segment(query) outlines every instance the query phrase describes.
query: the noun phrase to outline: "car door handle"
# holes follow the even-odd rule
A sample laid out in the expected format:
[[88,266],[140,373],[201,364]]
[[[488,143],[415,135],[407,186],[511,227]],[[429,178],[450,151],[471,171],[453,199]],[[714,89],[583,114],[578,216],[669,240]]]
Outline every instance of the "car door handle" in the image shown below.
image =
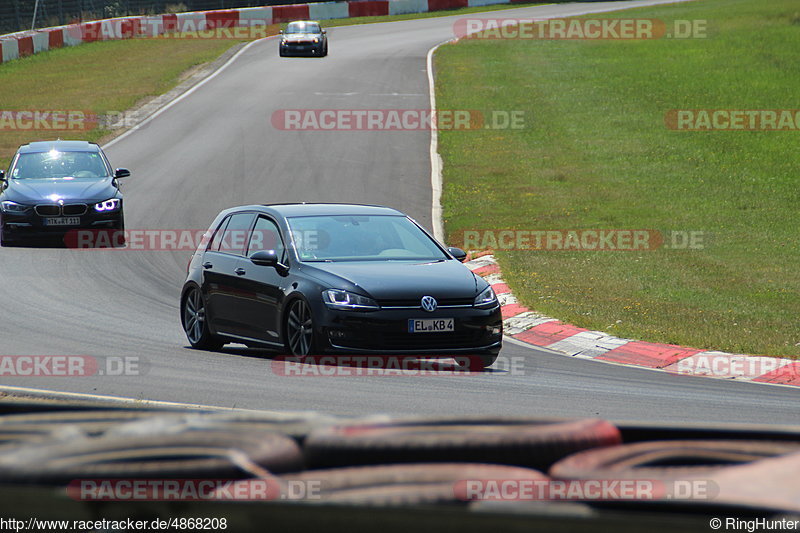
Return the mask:
[[202,265],[203,268],[205,269],[209,269],[213,267],[213,264],[210,262],[204,262]]
[[246,270],[244,268],[240,267],[238,269],[237,267],[234,271],[237,275],[241,276],[245,274],[246,274]]

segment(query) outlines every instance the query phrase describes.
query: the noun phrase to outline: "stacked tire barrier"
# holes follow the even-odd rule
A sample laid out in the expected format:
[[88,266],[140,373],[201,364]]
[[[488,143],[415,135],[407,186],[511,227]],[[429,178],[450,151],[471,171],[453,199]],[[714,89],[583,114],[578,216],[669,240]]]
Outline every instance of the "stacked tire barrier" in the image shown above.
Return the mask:
[[266,26],[299,19],[321,20],[370,16],[383,16],[426,12],[466,7],[514,3],[522,0],[363,0],[359,1],[331,2],[282,5],[158,15],[125,17],[97,20],[32,31],[0,35],[0,62],[6,62],[51,49],[91,42],[139,37],[156,37],[166,33],[204,31],[227,28]]
[[[800,513],[800,486],[793,477],[800,467],[800,432],[777,430],[767,438],[745,430],[731,430],[725,438],[714,438],[713,431],[696,430],[696,439],[626,441],[634,433],[601,419],[562,420],[531,417],[378,417],[347,419],[311,413],[290,414],[165,412],[92,410],[88,411],[0,415],[0,490],[28,487],[47,488],[56,499],[81,502],[174,501],[209,503],[242,500],[267,504],[370,506],[388,508],[442,505],[470,510],[494,501],[518,506],[571,504],[596,509],[694,513],[722,507],[781,513]],[[611,494],[628,481],[649,488],[649,493],[620,499],[586,496],[593,486],[605,486]],[[139,479],[152,488],[212,485],[208,492],[171,497],[165,492],[129,492]],[[672,490],[687,484],[705,487],[702,494],[679,497]],[[512,486],[541,487],[546,497],[507,491]],[[299,494],[291,487],[314,486],[313,491]],[[562,487],[578,488],[586,493],[576,496]],[[492,485],[504,489],[487,492]]]

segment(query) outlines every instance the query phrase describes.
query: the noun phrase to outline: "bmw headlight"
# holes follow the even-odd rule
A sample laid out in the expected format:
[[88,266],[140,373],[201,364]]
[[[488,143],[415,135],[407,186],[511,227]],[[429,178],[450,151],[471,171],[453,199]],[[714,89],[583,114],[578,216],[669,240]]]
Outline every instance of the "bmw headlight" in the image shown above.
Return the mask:
[[118,210],[121,204],[121,200],[117,198],[114,198],[94,204],[94,209],[98,212],[108,212]]
[[23,213],[27,211],[31,207],[26,205],[17,203],[12,201],[3,201],[0,206],[4,212],[11,213]]
[[376,301],[370,298],[346,291],[335,289],[329,289],[322,292],[323,300],[328,308],[339,310],[377,310],[379,307]]
[[491,286],[488,286],[476,297],[473,303],[474,307],[483,308],[490,308],[495,307],[498,303],[498,299]]

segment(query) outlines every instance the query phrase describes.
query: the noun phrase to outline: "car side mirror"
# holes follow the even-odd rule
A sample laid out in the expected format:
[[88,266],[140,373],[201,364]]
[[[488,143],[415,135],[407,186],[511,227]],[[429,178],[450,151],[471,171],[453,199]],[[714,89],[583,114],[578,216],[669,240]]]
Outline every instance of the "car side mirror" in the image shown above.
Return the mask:
[[458,261],[463,263],[467,257],[467,253],[463,250],[459,248],[455,247],[448,247],[448,252]]
[[128,177],[132,174],[131,173],[128,169],[122,168],[117,168],[115,171],[114,178],[117,179]]
[[279,34],[283,34],[285,32],[283,30],[279,30]]
[[264,266],[277,267],[279,263],[277,255],[274,250],[263,250],[252,253],[249,258],[252,263],[259,266]]
[[327,33],[325,29],[322,29],[322,34],[326,34]]
[[5,176],[5,172],[4,170],[0,170],[0,181],[4,181],[3,182],[6,180]]

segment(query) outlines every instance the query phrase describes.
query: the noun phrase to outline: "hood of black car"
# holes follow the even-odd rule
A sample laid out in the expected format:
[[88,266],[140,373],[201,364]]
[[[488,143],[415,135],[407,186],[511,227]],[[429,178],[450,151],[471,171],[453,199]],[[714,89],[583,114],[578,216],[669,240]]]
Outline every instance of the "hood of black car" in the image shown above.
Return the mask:
[[53,179],[42,179],[10,180],[8,188],[3,192],[3,199],[29,204],[40,203],[55,203],[62,199],[64,203],[77,202],[90,203],[94,201],[102,201],[114,197],[117,191],[112,178],[99,179],[95,178]]
[[427,294],[438,299],[451,298],[468,298],[476,296],[478,289],[478,281],[471,271],[459,262],[451,260],[429,262],[395,261],[332,262],[328,263],[307,263],[311,274],[322,281],[330,284],[330,288],[348,289],[347,284],[351,284],[361,289],[377,300],[419,299]]

